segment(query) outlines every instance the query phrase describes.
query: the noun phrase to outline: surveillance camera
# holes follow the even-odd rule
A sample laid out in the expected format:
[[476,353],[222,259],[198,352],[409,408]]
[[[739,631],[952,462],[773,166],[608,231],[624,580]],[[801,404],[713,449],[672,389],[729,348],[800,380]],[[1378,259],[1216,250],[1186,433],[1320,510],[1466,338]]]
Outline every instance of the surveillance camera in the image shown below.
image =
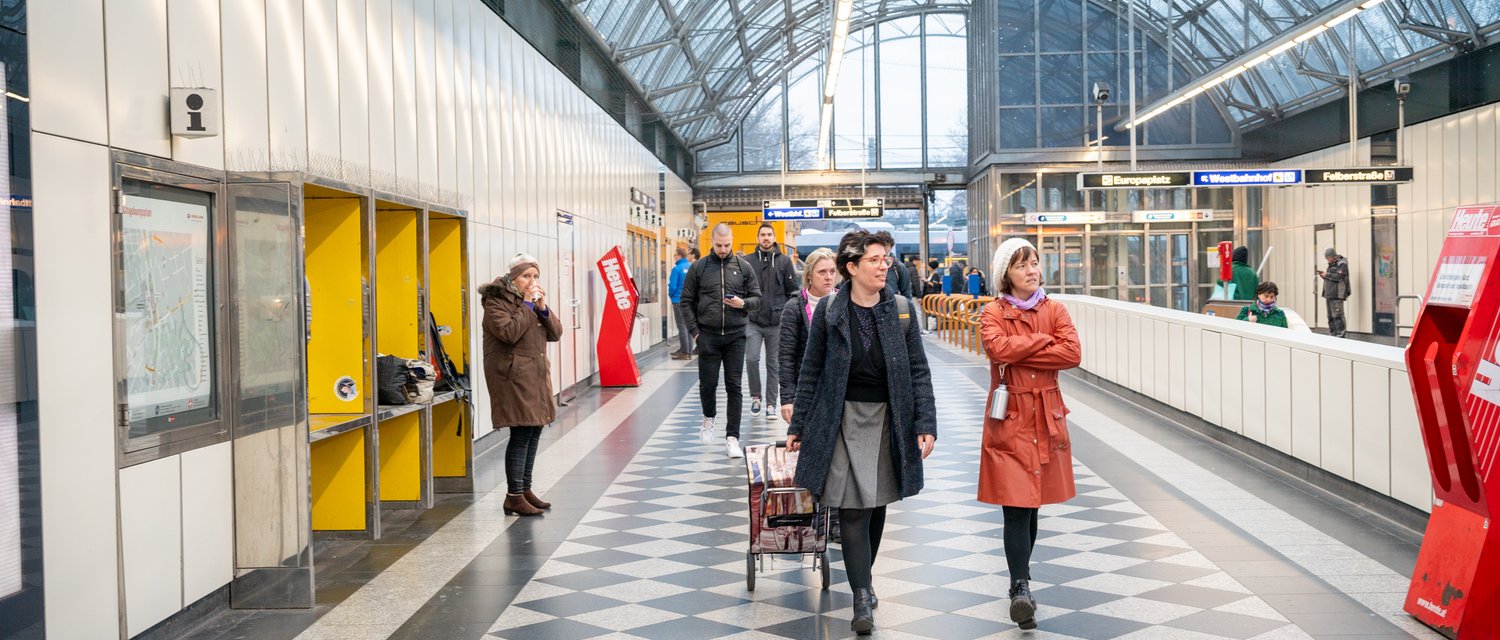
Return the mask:
[[1394,91],[1397,95],[1404,97],[1410,93],[1412,86],[1410,78],[1406,76],[1399,76],[1393,82]]
[[1104,82],[1096,82],[1093,84],[1092,95],[1095,103],[1101,104],[1107,102],[1110,97],[1110,86]]

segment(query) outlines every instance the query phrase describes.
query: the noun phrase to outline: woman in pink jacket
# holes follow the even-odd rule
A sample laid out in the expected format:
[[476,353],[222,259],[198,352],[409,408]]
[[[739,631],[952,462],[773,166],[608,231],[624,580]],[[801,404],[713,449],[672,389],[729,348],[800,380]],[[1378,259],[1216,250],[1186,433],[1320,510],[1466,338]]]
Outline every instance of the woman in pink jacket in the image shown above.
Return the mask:
[[1008,385],[1009,397],[1003,420],[992,419],[988,399],[982,445],[978,500],[1004,507],[1004,547],[1011,578],[1010,617],[1023,629],[1035,629],[1036,602],[1029,589],[1031,551],[1036,542],[1039,506],[1066,501],[1076,495],[1063,399],[1058,384],[1058,373],[1080,364],[1081,351],[1077,333],[1064,306],[1048,299],[1042,287],[1037,250],[1025,239],[1011,238],[1000,245],[991,264],[999,298],[982,309],[981,340],[991,365],[990,399],[1001,381]]

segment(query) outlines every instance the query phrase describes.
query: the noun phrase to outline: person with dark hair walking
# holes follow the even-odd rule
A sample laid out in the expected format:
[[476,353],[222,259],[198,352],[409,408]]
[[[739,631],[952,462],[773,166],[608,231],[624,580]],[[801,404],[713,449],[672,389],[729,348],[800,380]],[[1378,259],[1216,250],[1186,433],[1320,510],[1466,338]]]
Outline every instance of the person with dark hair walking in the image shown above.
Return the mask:
[[854,597],[851,629],[863,636],[874,630],[873,610],[879,604],[873,591],[872,567],[879,548],[887,504],[918,494],[924,483],[922,461],[932,452],[936,437],[935,404],[930,371],[918,325],[912,322],[911,300],[894,295],[885,287],[894,242],[888,233],[854,231],[843,236],[834,264],[848,283],[817,304],[808,334],[787,441],[789,450],[801,451],[795,474],[796,485],[814,493],[822,504],[839,509],[844,562]]
[[742,383],[748,316],[759,308],[761,298],[758,282],[749,261],[733,253],[733,231],[727,224],[720,223],[714,227],[711,237],[713,248],[712,254],[695,262],[684,277],[680,303],[684,309],[684,317],[697,345],[700,395],[704,417],[700,429],[700,440],[705,444],[712,444],[717,407],[717,393],[719,370],[722,364],[728,405],[725,451],[729,458],[742,458],[743,452],[739,440],[743,403]]
[[[1003,506],[1004,548],[1010,576],[1010,618],[1023,629],[1036,629],[1036,601],[1030,590],[1030,559],[1037,538],[1040,505],[1064,502],[1076,496],[1069,438],[1065,416],[1068,412],[1058,385],[1059,372],[1080,365],[1081,350],[1076,330],[1064,305],[1049,300],[1042,287],[1037,249],[1023,238],[1011,238],[1000,245],[991,263],[999,298],[983,306],[981,318],[981,341],[992,366],[981,447],[978,500]],[[1008,393],[995,394],[1001,384],[1007,385]],[[998,399],[1005,406],[993,406]]]
[[1344,305],[1350,294],[1349,269],[1347,260],[1332,247],[1327,247],[1323,253],[1329,267],[1326,271],[1318,270],[1317,274],[1324,281],[1323,296],[1327,304],[1329,335],[1342,338],[1346,336],[1346,327]]
[[678,331],[679,349],[670,354],[672,359],[683,360],[688,360],[692,358],[693,347],[683,308],[679,301],[683,282],[692,262],[688,259],[689,251],[683,247],[678,247],[676,251],[677,260],[669,275],[669,297],[671,302]]
[[556,406],[553,397],[546,343],[560,341],[562,328],[558,315],[550,313],[545,292],[539,284],[539,262],[523,252],[512,259],[508,274],[479,287],[484,313],[482,326],[484,371],[491,404],[491,424],[494,429],[510,428],[505,461],[507,495],[503,505],[503,513],[525,516],[540,515],[552,505],[532,493],[532,474],[538,451],[542,428],[556,419]]
[[[775,238],[775,228],[769,223],[762,223],[759,228],[757,250],[748,258],[760,288],[763,304],[750,313],[745,333],[747,340],[745,365],[748,370],[751,401],[751,415],[759,414],[764,397],[766,418],[773,420],[779,415],[778,393],[779,377],[780,315],[782,308],[800,291],[791,259],[783,253]],[[765,353],[765,375],[763,381],[761,373],[761,353]]]

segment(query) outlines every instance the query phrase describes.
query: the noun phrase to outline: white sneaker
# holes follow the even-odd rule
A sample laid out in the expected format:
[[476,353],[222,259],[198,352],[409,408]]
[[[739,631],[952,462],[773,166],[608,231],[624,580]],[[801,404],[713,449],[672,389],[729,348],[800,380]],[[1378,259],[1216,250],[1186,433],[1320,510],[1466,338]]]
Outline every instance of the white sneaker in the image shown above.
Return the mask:
[[700,429],[700,441],[704,444],[712,444],[713,440],[714,423],[714,419],[709,417],[704,417]]
[[768,422],[774,423],[780,419],[779,410],[768,407],[765,414]]
[[737,459],[744,456],[737,437],[730,436],[726,438],[725,449],[728,457]]

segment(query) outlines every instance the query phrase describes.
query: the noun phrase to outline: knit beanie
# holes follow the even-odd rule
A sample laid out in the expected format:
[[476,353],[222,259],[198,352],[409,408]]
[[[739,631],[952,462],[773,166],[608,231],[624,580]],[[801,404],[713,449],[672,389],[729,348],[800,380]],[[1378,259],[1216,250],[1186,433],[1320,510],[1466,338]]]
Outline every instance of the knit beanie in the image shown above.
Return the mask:
[[1020,237],[1013,237],[1006,240],[996,249],[991,265],[991,284],[997,292],[1002,283],[1014,254],[1023,248],[1030,248],[1035,252],[1035,248],[1027,239]]

